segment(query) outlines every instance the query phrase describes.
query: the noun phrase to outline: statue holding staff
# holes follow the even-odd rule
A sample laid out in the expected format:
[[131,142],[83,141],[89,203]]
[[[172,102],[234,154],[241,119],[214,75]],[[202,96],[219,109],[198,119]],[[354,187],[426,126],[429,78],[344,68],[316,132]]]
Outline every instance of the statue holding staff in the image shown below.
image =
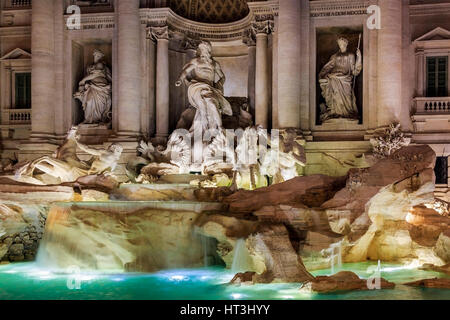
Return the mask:
[[325,122],[331,119],[348,119],[355,120],[359,119],[359,115],[354,90],[354,79],[362,72],[362,56],[358,45],[355,59],[355,54],[347,52],[348,40],[341,36],[337,41],[340,50],[330,58],[330,60],[323,68],[319,74],[319,81],[323,96],[326,103],[321,105],[321,121]]

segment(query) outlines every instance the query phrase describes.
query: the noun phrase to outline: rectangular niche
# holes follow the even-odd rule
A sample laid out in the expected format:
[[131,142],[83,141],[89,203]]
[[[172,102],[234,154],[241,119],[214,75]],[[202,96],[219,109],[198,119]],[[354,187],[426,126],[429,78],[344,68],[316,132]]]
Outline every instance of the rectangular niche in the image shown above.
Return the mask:
[[[356,52],[358,45],[359,36],[361,35],[361,39],[359,48],[361,52],[364,66],[364,42],[363,25],[352,27],[332,27],[316,28],[316,71],[315,75],[316,89],[315,123],[319,126],[323,124],[320,118],[321,112],[321,104],[325,104],[325,100],[322,95],[322,91],[319,82],[319,74],[323,68],[330,60],[333,55],[339,52],[339,47],[336,40],[340,37],[346,38],[349,42],[347,52],[355,54],[355,60],[356,58]],[[363,123],[363,85],[364,81],[363,77],[364,71],[363,69],[357,78],[356,77],[355,89],[354,89],[359,117],[357,124],[362,125]]]
[[[112,70],[112,41],[103,39],[90,39],[86,40],[77,40],[72,41],[72,68],[71,91],[71,95],[78,91],[79,83],[86,75],[87,68],[93,63],[93,53],[96,49],[101,51],[105,55],[104,60],[109,68]],[[72,125],[78,125],[84,120],[84,113],[80,102],[76,99],[72,97]]]

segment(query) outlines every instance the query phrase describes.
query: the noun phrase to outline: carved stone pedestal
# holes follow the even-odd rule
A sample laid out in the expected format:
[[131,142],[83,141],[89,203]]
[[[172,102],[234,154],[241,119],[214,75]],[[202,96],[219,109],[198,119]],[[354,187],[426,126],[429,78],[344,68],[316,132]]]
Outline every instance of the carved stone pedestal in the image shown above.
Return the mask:
[[78,132],[80,136],[80,142],[84,144],[91,145],[97,145],[105,143],[111,137],[112,131],[107,125],[101,124],[80,124],[79,127]]
[[357,125],[359,124],[359,120],[355,119],[349,119],[337,118],[335,119],[330,119],[323,122],[323,124],[334,124],[351,125]]

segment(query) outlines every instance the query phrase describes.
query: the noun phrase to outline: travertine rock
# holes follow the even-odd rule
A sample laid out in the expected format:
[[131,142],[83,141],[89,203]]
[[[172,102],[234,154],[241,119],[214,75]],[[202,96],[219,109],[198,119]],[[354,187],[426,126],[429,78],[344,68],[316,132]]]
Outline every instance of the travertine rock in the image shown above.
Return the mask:
[[[340,291],[361,290],[369,290],[368,281],[363,279],[360,279],[355,273],[347,271],[343,271],[331,276],[317,276],[314,280],[309,283],[303,288],[300,290],[311,291],[321,293],[328,293]],[[381,289],[393,289],[396,285],[382,278],[380,281]]]
[[237,284],[248,283],[253,284],[253,279],[256,274],[255,272],[246,272],[242,273],[237,273],[230,282],[230,284]]
[[257,234],[253,235],[247,240],[249,249],[251,255],[259,257],[263,262],[266,267],[265,271],[255,276],[254,281],[260,283],[283,282],[302,282],[310,280],[314,278],[306,269],[297,253],[295,251],[290,241],[288,231],[284,225],[268,224],[264,224],[260,228]]
[[367,212],[372,223],[366,233],[354,243],[348,247],[348,251],[345,250],[344,261],[349,262],[355,262],[364,261],[368,259],[373,260],[391,261],[412,260],[418,259],[419,263],[431,263],[440,265],[444,262],[433,252],[433,244],[426,246],[423,241],[415,241],[410,230],[412,226],[408,222],[408,218],[411,207],[428,201],[433,195],[432,193],[434,185],[432,182],[428,182],[416,191],[412,192],[405,190],[398,192],[394,184],[384,188],[375,196],[371,199],[367,205]]
[[450,289],[450,278],[435,278],[431,279],[426,279],[408,283],[406,283],[403,285],[418,287],[432,288],[443,289]]
[[42,237],[45,221],[46,210],[44,206],[30,205],[17,205],[13,203],[0,204],[0,261],[10,261],[15,262],[27,260],[33,260],[37,252],[39,241]]
[[450,263],[450,231],[445,231],[447,232],[442,233],[439,237],[434,248],[434,252],[443,260],[447,263]]
[[240,239],[245,239],[245,248],[244,257],[247,262],[246,271],[255,272],[254,282],[262,283],[279,282],[302,282],[313,277],[307,272],[291,242],[288,231],[284,225],[275,223],[259,223],[255,221],[220,215],[209,215],[200,217],[197,223],[200,233],[206,236],[214,238],[219,242],[219,254],[229,268],[232,266],[233,260],[236,253],[237,241]]
[[[435,162],[435,152],[427,145],[404,147],[390,156],[379,161],[371,167],[366,169],[351,169],[349,173],[345,188],[338,191],[334,197],[320,207],[336,214],[330,217],[330,224],[337,219],[347,218],[349,225],[352,225],[357,219],[363,215],[370,200],[383,188],[392,185],[395,192],[400,192],[406,190],[413,192],[428,182],[434,183],[434,174],[432,170]],[[358,223],[357,228],[353,228],[352,232],[349,236],[350,240],[354,241],[363,235],[370,224],[370,220],[368,224],[364,226]],[[430,188],[434,188],[433,184]]]
[[282,183],[250,191],[241,190],[223,200],[230,205],[230,211],[235,212],[253,212],[267,206],[275,206],[281,204],[304,204],[311,207],[320,207],[324,202],[333,197],[335,193],[345,185],[346,177],[341,177],[337,178],[320,175],[312,175],[314,176],[298,177]]
[[443,232],[450,232],[450,217],[441,215],[427,204],[422,204],[412,208],[409,212],[406,219],[410,226],[410,233],[413,240],[421,245],[429,247],[435,246],[440,236]]
[[437,266],[430,264],[426,264],[421,267],[420,270],[434,271],[437,272],[446,273],[444,274],[450,275],[450,263],[443,266]]

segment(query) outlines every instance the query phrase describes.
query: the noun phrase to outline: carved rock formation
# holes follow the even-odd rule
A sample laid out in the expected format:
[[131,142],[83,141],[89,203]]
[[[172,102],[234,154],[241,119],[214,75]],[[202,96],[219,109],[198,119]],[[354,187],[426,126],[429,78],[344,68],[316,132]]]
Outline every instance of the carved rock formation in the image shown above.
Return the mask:
[[430,264],[426,264],[421,267],[420,270],[431,271],[433,271],[448,274],[446,275],[450,275],[450,263],[443,266],[437,266]]
[[434,278],[432,279],[426,279],[403,284],[403,285],[418,287],[430,288],[443,289],[450,289],[450,278]]
[[39,241],[42,237],[43,231],[45,224],[46,212],[45,208],[35,205],[24,205],[20,206],[10,203],[0,204],[0,261],[20,262],[21,261],[30,261],[34,259],[37,252]]
[[[252,191],[239,191],[223,200],[229,204],[231,212],[250,212],[261,221],[284,224],[288,227],[292,243],[301,254],[308,268],[321,268],[329,266],[329,258],[323,250],[333,243],[341,242],[343,262],[365,261],[368,259],[393,261],[417,259],[422,263],[431,263],[442,265],[444,260],[439,256],[446,256],[445,235],[441,236],[438,247],[438,239],[442,233],[448,230],[447,217],[432,210],[429,214],[420,213],[420,205],[433,202],[434,182],[433,166],[435,162],[435,152],[427,146],[405,147],[386,158],[380,160],[370,168],[350,170],[348,176],[335,178],[320,176],[299,177],[280,184]],[[421,219],[420,226],[407,219]]]
[[[318,276],[304,287],[300,290],[306,291],[310,291],[320,293],[330,293],[340,291],[363,290],[370,290],[368,286],[368,280],[360,279],[355,273],[347,271],[343,271],[331,276]],[[380,282],[381,289],[393,289],[396,285],[382,278]]]

